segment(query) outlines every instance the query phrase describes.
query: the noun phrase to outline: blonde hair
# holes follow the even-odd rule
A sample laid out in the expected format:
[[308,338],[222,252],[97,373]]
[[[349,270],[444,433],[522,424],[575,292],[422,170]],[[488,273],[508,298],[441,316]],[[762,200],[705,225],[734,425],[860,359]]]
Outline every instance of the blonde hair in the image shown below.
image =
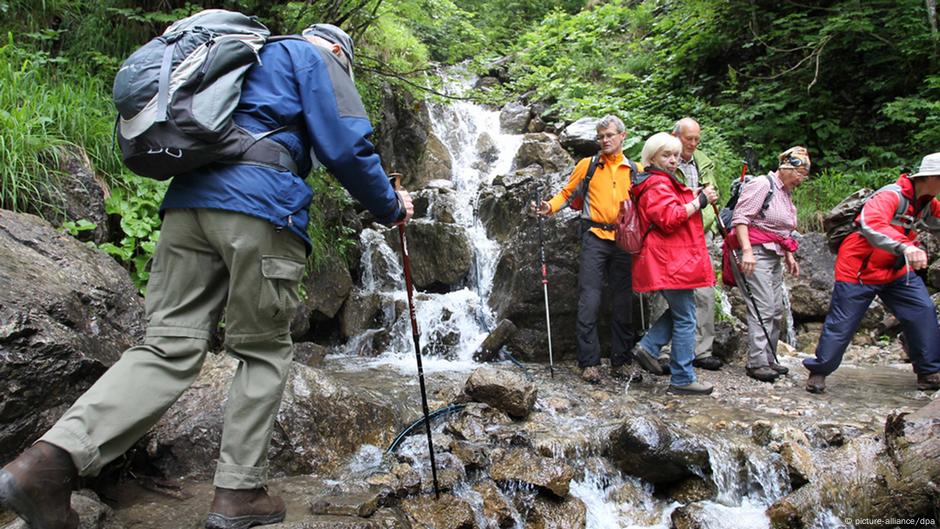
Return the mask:
[[681,152],[682,148],[681,141],[676,137],[664,132],[659,132],[649,137],[644,144],[641,154],[641,163],[645,166],[650,165],[654,156],[664,149],[668,149],[677,153]]

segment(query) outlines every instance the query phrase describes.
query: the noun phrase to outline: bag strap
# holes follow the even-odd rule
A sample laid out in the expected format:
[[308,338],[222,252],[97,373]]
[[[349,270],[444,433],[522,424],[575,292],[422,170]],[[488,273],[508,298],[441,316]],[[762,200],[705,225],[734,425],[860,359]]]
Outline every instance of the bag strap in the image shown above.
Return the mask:
[[765,175],[769,182],[769,189],[763,200],[759,215],[763,218],[765,217],[765,213],[769,206],[771,200],[775,191],[775,188],[773,180],[769,174]]
[[582,212],[588,209],[587,198],[587,192],[590,182],[596,171],[600,159],[599,153],[592,156],[592,157],[585,176],[574,191],[563,204],[560,209],[563,209],[569,207],[572,201],[579,196],[582,197]]

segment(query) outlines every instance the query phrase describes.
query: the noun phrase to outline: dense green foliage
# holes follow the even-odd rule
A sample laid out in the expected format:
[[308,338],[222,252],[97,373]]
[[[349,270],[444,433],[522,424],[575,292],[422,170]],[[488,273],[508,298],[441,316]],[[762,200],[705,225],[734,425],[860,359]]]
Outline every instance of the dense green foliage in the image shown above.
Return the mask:
[[[112,140],[114,111],[110,101],[110,82],[124,57],[175,20],[204,8],[219,7],[256,14],[276,33],[292,33],[317,20],[345,27],[357,40],[356,80],[374,118],[384,82],[412,89],[428,84],[434,62],[451,64],[469,59],[484,73],[498,56],[510,55],[506,72],[511,81],[480,96],[496,104],[521,98],[546,108],[544,119],[560,125],[583,116],[615,112],[629,124],[628,153],[636,157],[644,138],[684,115],[694,116],[704,125],[702,147],[722,165],[722,187],[739,172],[742,158],[750,160],[752,172],[773,169],[776,154],[793,144],[805,144],[813,154],[815,176],[797,192],[804,227],[814,227],[818,214],[861,185],[878,186],[940,145],[940,39],[922,0],[826,0],[806,4],[765,0],[317,0],[294,1],[236,0],[0,0],[0,180],[0,207],[37,211],[57,178],[57,154],[62,146],[80,145],[115,191],[107,208],[121,219],[122,234],[103,248],[125,262],[139,282],[146,278],[144,265],[158,236],[159,186],[134,176],[122,167]],[[320,174],[310,177],[319,201],[311,227],[317,256],[349,246],[347,229],[318,213],[348,199],[331,178]],[[65,228],[74,232],[89,229],[87,223],[71,222]]]

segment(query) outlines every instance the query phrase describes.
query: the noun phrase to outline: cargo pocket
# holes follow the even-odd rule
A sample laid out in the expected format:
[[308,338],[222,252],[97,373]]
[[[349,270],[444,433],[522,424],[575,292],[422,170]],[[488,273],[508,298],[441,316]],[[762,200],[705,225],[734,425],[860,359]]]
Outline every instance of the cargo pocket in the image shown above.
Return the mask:
[[304,274],[305,262],[277,256],[262,256],[262,285],[259,300],[259,310],[261,314],[269,316],[273,320],[279,322],[289,322],[300,302],[298,286]]

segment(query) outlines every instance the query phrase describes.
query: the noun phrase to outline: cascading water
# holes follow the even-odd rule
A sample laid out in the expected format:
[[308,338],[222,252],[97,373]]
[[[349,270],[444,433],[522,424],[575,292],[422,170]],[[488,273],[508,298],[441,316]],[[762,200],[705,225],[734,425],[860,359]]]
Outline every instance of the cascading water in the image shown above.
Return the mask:
[[[429,103],[432,131],[444,144],[452,159],[452,177],[449,183],[434,183],[454,188],[457,199],[451,212],[455,224],[465,231],[473,252],[473,266],[464,288],[443,294],[421,293],[416,296],[416,316],[421,334],[422,349],[429,354],[423,365],[427,371],[473,369],[472,354],[492,328],[494,318],[486,303],[491,287],[499,250],[497,243],[487,238],[485,229],[475,213],[480,186],[491,182],[495,176],[509,171],[512,159],[522,140],[521,136],[500,133],[499,112],[465,101],[446,103]],[[364,290],[382,296],[384,313],[394,314],[396,304],[405,300],[403,276],[399,258],[385,242],[384,236],[376,230],[368,228],[361,233],[360,242],[364,250],[361,260]],[[407,314],[401,314],[392,327],[388,352],[380,356],[377,362],[393,364],[403,371],[414,371],[413,346]],[[476,145],[482,134],[488,134],[498,153],[494,160],[488,163],[482,159]],[[445,89],[457,93],[465,92],[469,85],[464,76],[448,76],[454,80]],[[355,355],[370,337],[365,335],[348,342],[343,353]],[[437,343],[445,343],[457,353],[446,358],[434,354]]]

